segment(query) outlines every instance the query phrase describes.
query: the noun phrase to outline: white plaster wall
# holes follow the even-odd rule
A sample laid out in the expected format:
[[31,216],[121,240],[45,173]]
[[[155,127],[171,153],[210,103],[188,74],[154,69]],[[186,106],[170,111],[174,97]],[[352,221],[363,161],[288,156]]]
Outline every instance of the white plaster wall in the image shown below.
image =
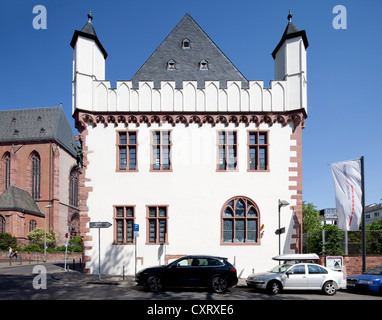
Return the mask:
[[[161,125],[154,124],[149,128],[145,123],[138,126],[130,125],[129,129],[138,129],[138,172],[116,172],[116,130],[125,129],[124,125],[88,127],[89,132],[87,139],[89,164],[86,173],[90,181],[85,185],[94,187],[87,200],[91,221],[107,221],[113,224],[113,205],[135,205],[135,223],[140,224],[140,235],[137,246],[138,256],[143,258],[143,266],[138,260],[138,270],[150,266],[164,263],[164,248],[159,245],[146,245],[146,205],[168,205],[168,244],[165,249],[167,255],[204,254],[227,256],[231,262],[235,262],[239,275],[245,277],[254,270],[259,271],[266,270],[276,264],[270,258],[278,254],[278,237],[273,233],[278,227],[278,199],[288,200],[292,205],[291,193],[288,189],[289,183],[290,135],[293,129],[289,126],[283,127],[277,123],[270,127],[265,124],[260,124],[260,129],[269,130],[270,172],[247,172],[247,130],[258,129],[252,122],[247,128],[243,123],[236,127],[232,124],[227,128],[238,129],[238,172],[216,172],[216,149],[217,129],[228,129],[220,124],[213,127],[207,124],[200,127],[194,123],[186,127],[180,124],[173,127],[166,123]],[[236,196],[244,196],[250,198],[258,205],[260,212],[260,223],[265,225],[265,232],[260,245],[221,245],[221,210],[226,200]],[[113,237],[113,227],[101,230],[101,247],[102,269],[104,273],[121,274],[124,265],[127,273],[134,274],[134,245],[112,245]],[[172,129],[172,172],[149,172],[150,162],[150,131],[157,129]],[[86,254],[91,256],[91,262],[86,265],[94,272],[98,273],[98,229],[91,229],[92,242],[85,244],[93,247]],[[292,214],[288,206],[282,209],[282,226],[289,226]],[[283,245],[287,235],[283,235]]]

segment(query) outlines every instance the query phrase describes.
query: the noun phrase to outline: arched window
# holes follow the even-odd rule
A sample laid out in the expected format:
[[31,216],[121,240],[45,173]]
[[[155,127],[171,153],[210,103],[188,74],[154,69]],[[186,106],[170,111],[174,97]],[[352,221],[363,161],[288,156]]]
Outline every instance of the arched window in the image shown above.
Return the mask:
[[31,179],[32,183],[31,184],[31,188],[32,192],[31,192],[33,200],[34,199],[40,199],[40,192],[41,172],[41,162],[40,157],[38,153],[33,153],[33,154],[31,158]]
[[6,222],[5,224],[5,219],[1,214],[0,217],[0,233],[4,233],[6,232],[5,230]]
[[78,182],[77,167],[73,167],[70,173],[70,177],[69,196],[69,204],[76,207],[78,206]]
[[257,206],[251,199],[244,197],[234,197],[227,201],[222,208],[222,240],[223,244],[255,244],[259,242],[259,211]]
[[36,221],[32,219],[31,221],[30,219],[29,226],[29,232],[33,231],[37,226],[37,222]]
[[3,158],[4,168],[4,186],[6,190],[10,185],[11,184],[10,181],[11,157],[9,152],[6,152]]

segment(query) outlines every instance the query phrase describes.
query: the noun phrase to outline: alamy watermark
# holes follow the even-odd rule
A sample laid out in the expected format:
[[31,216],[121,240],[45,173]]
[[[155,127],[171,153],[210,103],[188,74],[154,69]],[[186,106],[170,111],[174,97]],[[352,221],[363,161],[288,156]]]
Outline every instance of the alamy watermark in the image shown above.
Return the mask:
[[47,10],[45,6],[43,5],[36,5],[35,7],[34,5],[32,12],[33,14],[37,14],[33,19],[32,24],[34,29],[38,30],[41,29],[47,29]]
[[332,13],[336,15],[333,20],[332,22],[333,28],[337,30],[342,29],[347,29],[347,10],[345,6],[341,5],[337,5],[333,7]]
[[37,274],[37,276],[35,276],[32,283],[35,290],[43,289],[47,289],[47,274],[46,267],[42,265],[35,265],[33,269],[33,274]]

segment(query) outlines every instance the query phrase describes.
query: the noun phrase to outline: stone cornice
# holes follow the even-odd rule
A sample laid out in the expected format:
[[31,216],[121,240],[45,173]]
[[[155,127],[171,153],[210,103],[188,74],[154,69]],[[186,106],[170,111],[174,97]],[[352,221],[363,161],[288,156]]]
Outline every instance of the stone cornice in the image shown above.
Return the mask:
[[258,126],[262,123],[267,123],[270,127],[275,123],[281,123],[284,127],[287,123],[292,122],[295,128],[299,126],[305,127],[305,118],[307,117],[304,109],[300,109],[292,111],[280,112],[244,112],[210,113],[202,112],[198,113],[144,112],[112,113],[90,112],[77,109],[74,115],[76,128],[81,132],[89,125],[94,126],[101,124],[105,126],[112,124],[116,125],[120,123],[127,125],[132,122],[138,126],[143,123],[149,126],[155,123],[161,123],[166,122],[174,126],[177,124],[183,124],[186,126],[193,123],[201,125],[206,124],[210,124],[214,126],[219,123],[227,125],[232,123],[236,126],[243,122],[247,127],[250,123],[254,123]]

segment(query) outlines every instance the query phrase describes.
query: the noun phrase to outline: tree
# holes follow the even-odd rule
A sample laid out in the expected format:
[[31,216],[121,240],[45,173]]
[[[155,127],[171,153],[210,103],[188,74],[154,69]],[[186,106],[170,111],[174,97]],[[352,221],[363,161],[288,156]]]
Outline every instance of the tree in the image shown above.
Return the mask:
[[304,200],[302,205],[303,219],[303,233],[305,233],[319,231],[322,229],[321,219],[319,214],[319,210],[317,210],[313,203],[306,203]]

